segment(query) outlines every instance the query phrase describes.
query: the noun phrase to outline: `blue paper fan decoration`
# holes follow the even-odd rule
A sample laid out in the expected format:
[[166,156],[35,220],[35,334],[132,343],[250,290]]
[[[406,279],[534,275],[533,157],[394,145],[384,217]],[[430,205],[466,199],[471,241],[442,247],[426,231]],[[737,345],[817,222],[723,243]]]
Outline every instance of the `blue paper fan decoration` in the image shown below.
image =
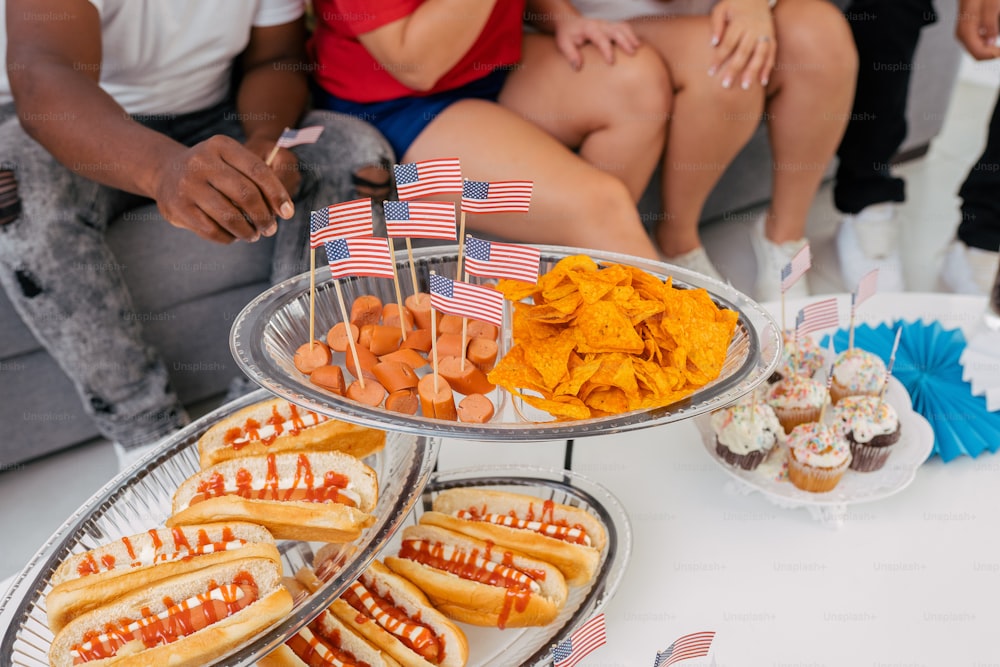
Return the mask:
[[[1000,414],[987,411],[985,396],[972,396],[970,383],[963,381],[959,359],[966,346],[965,337],[959,329],[945,330],[937,320],[926,324],[922,319],[912,322],[898,320],[890,324],[881,324],[876,327],[861,325],[855,326],[855,346],[879,355],[887,364],[897,328],[901,326],[903,330],[892,373],[908,391],[912,399],[913,409],[929,421],[935,435],[934,452],[947,462],[962,454],[976,458],[984,449],[994,453],[1000,444]],[[848,330],[840,329],[834,335],[835,350],[839,352],[848,347]],[[821,341],[824,348],[828,345],[828,336]]]

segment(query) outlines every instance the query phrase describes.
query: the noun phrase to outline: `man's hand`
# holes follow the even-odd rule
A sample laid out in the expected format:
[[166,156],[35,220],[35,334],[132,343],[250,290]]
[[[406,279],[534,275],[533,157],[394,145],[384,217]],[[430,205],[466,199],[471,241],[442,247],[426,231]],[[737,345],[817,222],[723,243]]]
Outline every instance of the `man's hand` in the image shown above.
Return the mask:
[[1000,0],[960,0],[956,28],[956,36],[972,57],[978,60],[987,60],[1000,57],[1000,45],[997,41],[1000,30]]
[[754,82],[766,86],[775,63],[776,49],[774,25],[767,0],[721,0],[711,11],[710,18],[714,50],[709,76],[721,75],[722,86],[728,88],[737,83],[744,89],[749,89]]
[[294,215],[294,206],[288,193],[276,174],[256,155],[233,139],[223,136],[215,136],[190,148],[183,149],[161,162],[154,197],[163,216],[173,225],[190,230],[205,239],[221,243],[230,243],[235,240],[256,241],[262,235],[271,237],[277,230],[276,216],[287,219]]
[[[301,183],[301,176],[298,159],[294,153],[288,148],[278,148],[269,166],[275,173],[288,193],[293,197],[297,194]],[[277,139],[273,139],[259,135],[247,139],[244,143],[245,148],[265,161],[274,150]]]

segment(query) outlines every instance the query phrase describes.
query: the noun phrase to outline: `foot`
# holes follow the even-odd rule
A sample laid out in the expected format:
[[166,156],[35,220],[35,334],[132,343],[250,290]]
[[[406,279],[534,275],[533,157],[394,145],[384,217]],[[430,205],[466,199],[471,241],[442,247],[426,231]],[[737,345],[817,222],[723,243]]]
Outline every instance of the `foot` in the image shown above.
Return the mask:
[[875,268],[879,269],[877,289],[883,292],[896,292],[905,290],[899,247],[899,224],[894,203],[888,202],[870,205],[855,215],[848,214],[843,217],[836,236],[836,243],[845,289],[853,292],[862,278]]
[[726,282],[712,263],[703,246],[699,246],[693,250],[677,256],[662,258],[666,262],[693,271],[697,272],[723,282]]
[[[759,301],[775,301],[781,299],[781,272],[789,263],[795,255],[806,243],[805,238],[778,244],[767,238],[765,232],[765,224],[766,214],[762,214],[754,222],[751,231],[751,244],[756,258],[757,272],[755,287],[755,298]],[[801,276],[785,293],[786,298],[804,298],[810,295],[806,276]]]
[[941,282],[949,290],[958,293],[988,296],[998,273],[998,253],[968,246],[956,239],[949,246],[940,273]]

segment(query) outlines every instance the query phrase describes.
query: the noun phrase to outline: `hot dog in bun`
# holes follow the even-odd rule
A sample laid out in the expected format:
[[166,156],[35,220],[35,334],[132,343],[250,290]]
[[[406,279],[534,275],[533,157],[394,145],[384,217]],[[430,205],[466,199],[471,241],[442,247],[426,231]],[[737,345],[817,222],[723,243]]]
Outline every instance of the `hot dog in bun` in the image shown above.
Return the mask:
[[201,436],[198,443],[201,467],[205,468],[225,460],[273,453],[307,451],[340,451],[361,458],[381,449],[386,441],[384,431],[346,423],[297,406],[283,399],[274,398],[247,407],[219,421]]
[[404,528],[398,556],[385,557],[385,564],[393,571],[408,579],[423,591],[438,610],[455,620],[481,626],[518,627],[544,625],[555,619],[568,594],[564,578],[555,566],[497,545],[434,526],[418,525]]
[[570,585],[580,585],[593,578],[606,542],[606,533],[599,520],[584,510],[526,495],[483,489],[458,488],[441,491],[433,501],[433,511],[424,513],[420,522],[459,532],[506,547],[554,564],[561,570]]
[[375,647],[359,636],[329,611],[324,611],[321,615],[272,653],[258,661],[259,667],[400,667],[398,662]]
[[314,452],[278,454],[229,460],[200,471],[181,484],[173,497],[173,515],[165,522],[170,526],[220,521],[249,521],[264,526],[278,539],[332,542],[347,542],[358,538],[363,530],[375,521],[370,513],[377,504],[378,486],[374,471],[354,457],[338,452]]
[[468,660],[468,644],[463,632],[442,614],[432,607],[426,596],[410,582],[395,574],[376,560],[341,596],[330,608],[331,612],[360,635],[390,655],[405,667],[462,667]]
[[292,610],[292,598],[280,583],[280,570],[269,559],[246,559],[214,566],[161,581],[80,616],[72,621],[55,636],[48,654],[52,667],[71,667],[75,665],[133,667],[162,664],[174,667],[199,667],[205,665],[284,617]]
[[57,569],[50,581],[53,587],[46,598],[46,608],[51,629],[56,633],[76,616],[91,609],[101,606],[130,592],[182,573],[198,570],[220,563],[247,558],[266,558],[279,565],[280,556],[270,532],[260,526],[239,522],[231,522],[157,529],[125,537],[92,550],[69,557]]

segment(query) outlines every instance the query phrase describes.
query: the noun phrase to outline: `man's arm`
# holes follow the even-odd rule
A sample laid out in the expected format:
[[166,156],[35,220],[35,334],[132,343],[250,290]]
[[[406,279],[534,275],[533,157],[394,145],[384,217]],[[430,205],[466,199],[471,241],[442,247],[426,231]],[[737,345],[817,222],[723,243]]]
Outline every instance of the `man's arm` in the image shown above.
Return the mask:
[[[243,75],[237,92],[236,103],[247,139],[244,145],[258,157],[267,158],[285,127],[295,127],[308,99],[307,64],[304,21],[300,19],[284,25],[252,29],[249,45],[242,56]],[[277,151],[270,165],[292,195],[297,191],[300,180],[297,158],[290,150],[283,148]]]
[[[276,232],[275,214],[288,218],[294,210],[285,188],[259,158],[230,138],[214,137],[190,149],[137,123],[98,85],[101,62],[101,32],[98,11],[86,0],[7,0],[8,62],[21,65],[9,69],[11,87],[21,122],[27,132],[55,156],[65,167],[110,186],[156,199],[161,212],[173,224],[215,241],[250,240]],[[37,15],[68,16],[68,20],[52,21],[32,20]]]

